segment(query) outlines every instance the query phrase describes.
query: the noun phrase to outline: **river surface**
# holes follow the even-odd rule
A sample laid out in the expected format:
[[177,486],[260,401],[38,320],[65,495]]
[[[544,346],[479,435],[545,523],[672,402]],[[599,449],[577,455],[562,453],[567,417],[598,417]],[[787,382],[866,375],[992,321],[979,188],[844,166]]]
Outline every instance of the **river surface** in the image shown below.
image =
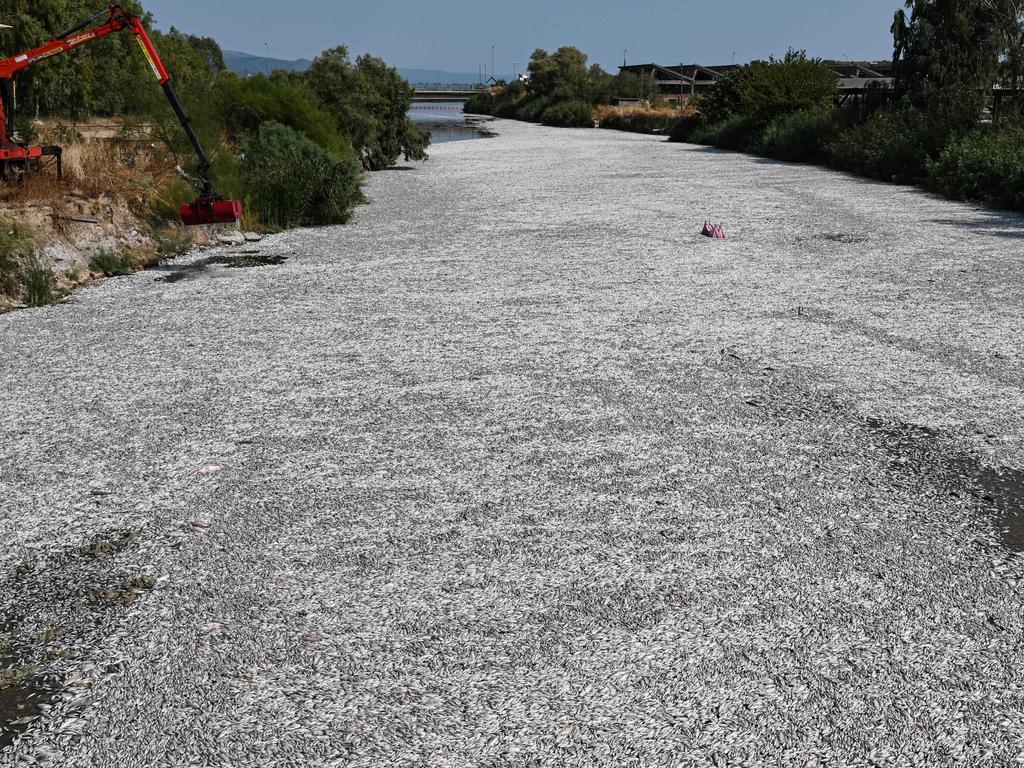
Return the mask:
[[[1018,766],[1024,737],[1024,538],[1021,534],[1024,454],[1024,284],[1020,277],[1024,218],[940,199],[921,190],[635,134],[493,121],[494,139],[436,144],[428,161],[366,176],[366,200],[348,226],[291,230],[239,248],[196,252],[156,270],[96,282],[58,305],[0,315],[0,679],[0,767],[229,766],[236,768],[423,766],[558,766],[567,768],[797,766]],[[707,217],[726,226],[725,241],[697,234]]]
[[447,103],[416,103],[409,111],[410,118],[419,125],[431,132],[431,144],[437,144],[490,137],[490,133],[482,129],[479,119],[467,119],[461,102],[451,102]]

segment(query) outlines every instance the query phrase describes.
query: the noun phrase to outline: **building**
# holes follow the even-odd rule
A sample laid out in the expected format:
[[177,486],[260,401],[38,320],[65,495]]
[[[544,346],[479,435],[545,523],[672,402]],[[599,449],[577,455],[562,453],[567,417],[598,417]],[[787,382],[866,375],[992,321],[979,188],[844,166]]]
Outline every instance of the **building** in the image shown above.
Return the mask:
[[[696,64],[665,66],[652,63],[620,67],[620,74],[631,74],[637,76],[637,101],[647,100],[656,96],[668,101],[686,100],[707,91],[712,85],[726,75],[742,66],[737,64],[711,66]],[[840,92],[847,96],[862,93],[871,88],[890,88],[893,81],[891,74],[892,63],[870,63],[829,61],[825,62],[836,74]]]

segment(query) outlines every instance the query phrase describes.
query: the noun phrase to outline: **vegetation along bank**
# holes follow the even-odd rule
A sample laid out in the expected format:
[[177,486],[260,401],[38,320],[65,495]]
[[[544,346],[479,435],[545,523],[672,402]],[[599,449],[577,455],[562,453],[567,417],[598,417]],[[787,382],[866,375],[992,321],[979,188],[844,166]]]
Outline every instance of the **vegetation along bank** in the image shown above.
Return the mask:
[[[19,118],[15,137],[25,143],[64,146],[64,180],[58,181],[53,165],[0,184],[0,308],[50,303],[93,276],[126,273],[190,247],[201,234],[180,226],[176,208],[195,197],[195,188],[182,170],[194,167],[192,148],[131,36],[115,35],[42,62],[18,75]],[[219,192],[246,202],[245,229],[263,231],[346,222],[362,199],[363,174],[387,168],[399,158],[424,160],[430,137],[407,118],[414,91],[395,69],[369,54],[353,60],[343,45],[320,54],[307,72],[279,72],[242,78],[226,69],[220,47],[212,38],[153,30],[154,18],[137,2],[124,2],[125,10],[142,16],[213,161],[212,178]],[[53,35],[97,13],[96,0],[0,0],[0,16],[14,28],[0,32],[0,58],[16,55],[48,41]]]
[[672,140],[710,145],[790,161],[819,164],[882,180],[921,185],[946,196],[1024,212],[1024,15],[1014,0],[917,0],[898,12],[891,27],[894,37],[893,86],[843,101],[839,96],[836,75],[825,63],[793,50],[780,59],[753,62],[729,73],[682,107],[663,104],[655,92],[637,106],[615,107],[621,99],[635,100],[644,90],[634,74],[608,75],[576,48],[560,48],[554,55],[538,49],[529,61],[530,81],[502,84],[470,100],[466,111],[565,127],[604,127],[670,134]]

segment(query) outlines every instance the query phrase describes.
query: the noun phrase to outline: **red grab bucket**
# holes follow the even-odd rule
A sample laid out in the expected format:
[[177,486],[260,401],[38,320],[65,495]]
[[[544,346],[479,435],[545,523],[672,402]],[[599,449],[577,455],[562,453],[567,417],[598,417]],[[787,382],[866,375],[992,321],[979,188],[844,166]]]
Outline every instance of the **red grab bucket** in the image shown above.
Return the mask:
[[240,200],[227,200],[208,197],[200,197],[195,202],[180,206],[180,215],[184,225],[193,226],[212,224],[228,224],[240,222],[243,215],[243,206]]

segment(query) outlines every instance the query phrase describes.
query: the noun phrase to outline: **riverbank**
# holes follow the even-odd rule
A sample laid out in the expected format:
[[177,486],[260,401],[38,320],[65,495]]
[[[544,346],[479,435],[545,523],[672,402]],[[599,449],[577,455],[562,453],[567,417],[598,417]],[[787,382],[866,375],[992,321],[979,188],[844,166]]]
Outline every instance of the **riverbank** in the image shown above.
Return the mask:
[[[370,176],[352,226],[285,232],[256,245],[257,266],[202,265],[183,280],[147,272],[91,285],[64,304],[0,316],[0,382],[11,395],[0,417],[0,529],[9,532],[0,559],[0,608],[27,687],[50,691],[39,717],[18,726],[0,765],[296,764],[506,763],[617,766],[627,763],[836,765],[913,758],[931,766],[1011,763],[1024,736],[1021,500],[1014,470],[1024,465],[1024,378],[1019,340],[1024,324],[1016,248],[1023,221],[897,186],[637,134],[562,130],[498,120],[495,139],[437,145],[426,164]],[[696,234],[705,217],[724,223],[730,238],[715,242]]]

